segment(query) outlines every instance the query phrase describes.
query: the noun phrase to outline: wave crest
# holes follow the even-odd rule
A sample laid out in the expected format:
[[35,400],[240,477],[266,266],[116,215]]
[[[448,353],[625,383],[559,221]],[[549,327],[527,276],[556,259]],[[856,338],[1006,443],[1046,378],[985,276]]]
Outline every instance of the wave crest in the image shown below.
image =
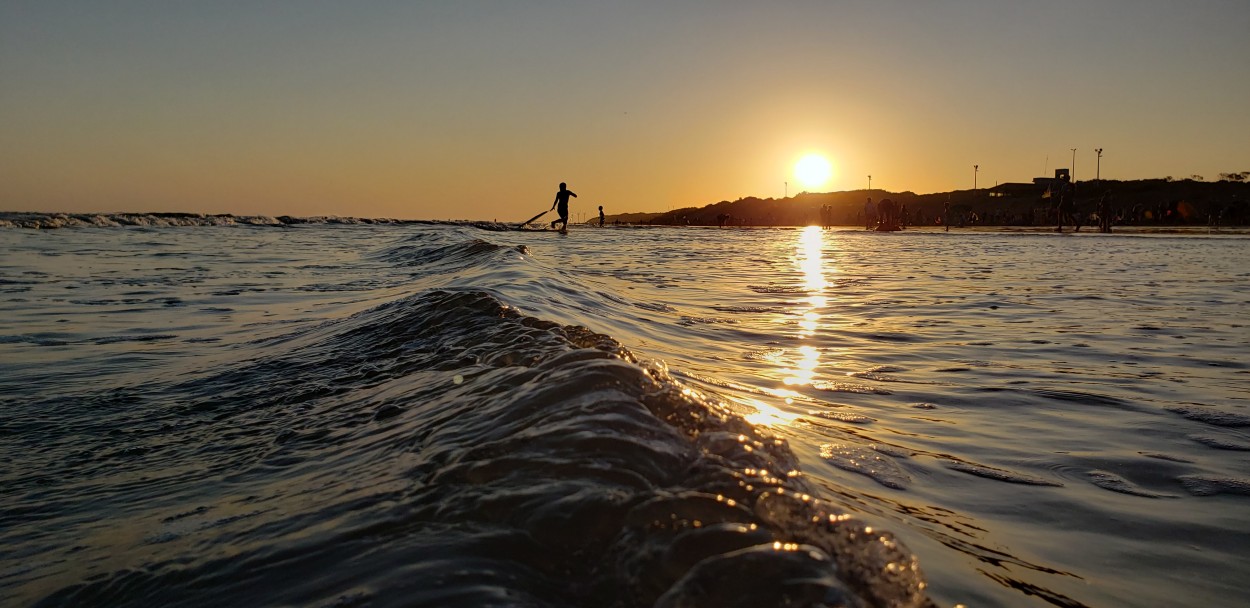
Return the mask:
[[266,352],[251,360],[162,390],[187,406],[155,415],[177,418],[179,453],[139,452],[133,457],[144,470],[204,468],[204,473],[169,482],[158,494],[177,497],[126,524],[152,528],[151,543],[140,553],[99,546],[84,551],[113,555],[114,572],[60,589],[43,603],[169,604],[174,603],[307,604],[340,600],[407,605],[687,606],[700,605],[930,605],[915,558],[890,536],[835,511],[813,495],[786,443],[677,382],[660,364],[643,364],[611,337],[528,317],[483,292],[433,291],[398,300],[277,342],[256,346]]

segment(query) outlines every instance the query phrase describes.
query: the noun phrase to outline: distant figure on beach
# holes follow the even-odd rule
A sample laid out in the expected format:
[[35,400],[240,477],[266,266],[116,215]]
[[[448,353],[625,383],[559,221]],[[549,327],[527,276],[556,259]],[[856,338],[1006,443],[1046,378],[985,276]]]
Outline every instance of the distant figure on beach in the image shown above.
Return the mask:
[[602,205],[598,206],[599,216],[599,226],[602,228],[605,224],[605,217]]
[[562,223],[561,231],[567,231],[568,218],[569,212],[568,213],[569,196],[576,197],[578,196],[566,188],[566,183],[562,182],[559,185],[559,190],[556,194],[552,209],[558,209],[559,219],[551,221],[551,227],[554,228],[557,223]]
[[949,200],[943,203],[942,223],[946,232],[949,232],[950,222],[950,204]]
[[1070,220],[1075,227],[1075,231],[1079,233],[1080,225],[1079,220],[1073,215],[1074,195],[1074,186],[1071,184],[1069,175],[1065,172],[1060,178],[1058,186],[1058,201],[1056,205],[1056,209],[1057,223],[1056,232],[1062,232],[1066,222]]
[[877,222],[877,211],[870,196],[866,201],[864,209],[866,224],[866,230],[873,230]]
[[1099,200],[1096,211],[1098,218],[1099,233],[1112,233],[1113,215],[1111,193],[1107,190]]
[[898,223],[897,208],[894,202],[890,199],[882,199],[878,205],[877,213],[879,221],[875,231],[895,231],[900,230]]
[[726,223],[730,222],[732,218],[729,214],[721,213],[716,216],[717,222],[719,227],[723,228],[726,224]]

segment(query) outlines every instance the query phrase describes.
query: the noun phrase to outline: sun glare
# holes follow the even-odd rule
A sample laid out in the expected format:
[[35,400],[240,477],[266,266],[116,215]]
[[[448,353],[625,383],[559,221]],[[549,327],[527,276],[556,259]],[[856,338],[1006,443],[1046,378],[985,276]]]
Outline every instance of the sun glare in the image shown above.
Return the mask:
[[813,153],[806,155],[799,159],[794,168],[795,176],[803,187],[807,189],[816,188],[825,185],[832,175],[833,169],[831,163],[822,155]]

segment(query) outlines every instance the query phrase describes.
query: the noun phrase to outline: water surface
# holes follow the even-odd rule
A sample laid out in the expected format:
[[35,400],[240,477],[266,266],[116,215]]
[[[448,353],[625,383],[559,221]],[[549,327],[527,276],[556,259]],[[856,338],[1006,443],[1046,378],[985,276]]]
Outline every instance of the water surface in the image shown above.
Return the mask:
[[[307,226],[143,227],[0,231],[0,376],[5,493],[0,588],[19,604],[284,603],[305,604],[681,605],[685,602],[912,602],[925,595],[942,605],[1236,605],[1250,580],[1250,252],[1245,235],[1129,235],[780,229],[575,228],[570,234],[489,231],[465,226]],[[910,573],[913,555],[928,584]]]

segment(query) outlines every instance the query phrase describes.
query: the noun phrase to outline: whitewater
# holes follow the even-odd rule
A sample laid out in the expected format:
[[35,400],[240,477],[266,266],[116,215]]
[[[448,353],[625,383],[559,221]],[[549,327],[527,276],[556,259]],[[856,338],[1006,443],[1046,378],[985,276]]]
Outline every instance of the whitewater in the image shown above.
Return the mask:
[[508,230],[506,225],[218,219],[171,214],[156,220],[61,216],[11,218],[0,238],[0,604],[19,606],[289,605],[312,606],[1102,606],[1239,605],[1250,586],[1250,234],[1053,234],[1005,230],[870,232],[848,229],[572,228],[569,234]]

